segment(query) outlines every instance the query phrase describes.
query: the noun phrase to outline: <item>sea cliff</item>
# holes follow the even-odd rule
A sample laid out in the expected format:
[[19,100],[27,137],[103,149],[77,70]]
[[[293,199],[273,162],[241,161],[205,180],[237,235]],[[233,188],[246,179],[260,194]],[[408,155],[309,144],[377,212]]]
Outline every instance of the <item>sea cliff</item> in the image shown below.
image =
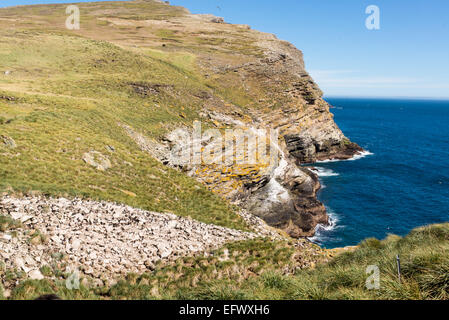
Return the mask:
[[[258,237],[257,243],[283,252],[284,243],[278,247],[274,240],[287,239],[296,265],[287,267],[289,273],[325,258],[327,253],[304,239],[289,239],[313,236],[317,225],[329,223],[325,208],[315,197],[320,185],[317,175],[301,165],[319,160],[351,157],[362,149],[347,139],[335,123],[319,88],[305,69],[302,52],[289,43],[269,34],[253,30],[247,25],[230,24],[218,17],[191,14],[186,9],[155,1],[137,1],[78,3],[81,14],[80,30],[66,29],[66,4],[0,8],[0,127],[0,182],[1,254],[8,269],[24,271],[29,278],[45,279],[44,262],[57,270],[70,267],[80,268],[87,276],[113,278],[121,274],[151,270],[158,261],[173,261],[182,256],[204,253],[236,240],[250,241]],[[268,132],[275,132],[267,146],[276,153],[265,154],[248,145],[248,152],[258,154],[258,161],[250,163],[228,162],[213,164],[206,162],[180,162],[173,156],[180,144],[188,150],[195,140],[181,141],[177,132],[192,134],[196,123],[200,123],[204,129],[222,133],[228,130],[239,130],[264,139]],[[198,139],[201,149],[223,149],[221,142],[203,134]],[[247,276],[264,272],[253,266]],[[236,137],[236,145],[245,145],[245,140]],[[107,261],[115,261],[116,269],[110,267]],[[233,148],[229,153],[237,159]]]

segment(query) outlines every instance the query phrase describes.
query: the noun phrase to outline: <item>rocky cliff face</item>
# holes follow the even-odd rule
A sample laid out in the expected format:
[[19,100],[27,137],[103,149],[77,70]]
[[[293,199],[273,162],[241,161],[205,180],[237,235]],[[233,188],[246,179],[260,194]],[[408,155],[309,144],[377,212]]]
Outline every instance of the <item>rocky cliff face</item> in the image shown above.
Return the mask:
[[[1,9],[0,36],[6,38],[0,67],[11,72],[1,75],[0,102],[8,105],[6,116],[9,120],[1,127],[4,143],[0,145],[3,166],[8,168],[6,186],[25,189],[34,188],[51,194],[60,190],[69,190],[74,193],[126,202],[157,211],[169,210],[187,216],[194,210],[199,220],[235,226],[227,220],[232,211],[227,203],[207,192],[197,195],[190,179],[154,163],[153,158],[194,178],[225,199],[295,237],[313,235],[317,223],[327,224],[328,220],[324,206],[315,198],[320,186],[316,175],[299,165],[329,158],[346,159],[361,151],[360,147],[348,140],[336,125],[319,88],[306,71],[302,53],[290,43],[277,39],[274,35],[251,30],[250,26],[227,24],[224,19],[208,15],[195,15],[182,8],[151,0],[137,0],[122,2],[79,3],[82,14],[81,30],[65,30],[65,5],[33,6]],[[220,133],[230,129],[238,129],[263,139],[268,131],[278,132],[277,136],[270,139],[269,148],[277,151],[275,156],[264,155],[250,146],[248,151],[259,155],[257,160],[246,164],[235,161],[215,164],[203,160],[195,163],[180,163],[174,155],[181,147],[194,152],[194,141],[178,137],[179,130],[192,134],[194,121],[200,121],[204,129],[213,129]],[[198,137],[202,150],[223,149],[222,143],[211,136]],[[36,158],[52,170],[31,175],[16,168],[36,168]],[[151,156],[144,155],[145,161],[137,157],[136,144]],[[25,104],[33,114],[25,116],[22,109],[13,109]],[[27,129],[37,119],[46,124],[38,128]],[[51,176],[64,165],[64,180],[58,175]],[[61,128],[57,134],[49,133],[46,127]],[[236,145],[245,145],[245,137],[235,140]],[[190,200],[195,194],[200,198],[198,204]],[[54,141],[36,150],[43,141]],[[226,151],[237,160],[237,151]],[[171,182],[167,177],[167,172],[177,178]],[[211,219],[211,210],[217,213],[217,219]],[[48,179],[54,181],[54,187],[47,184]],[[38,59],[34,59],[37,51],[42,52]],[[105,145],[114,147],[101,152]],[[12,149],[8,140],[15,142]]]
[[[207,185],[211,190],[251,213],[262,218],[270,225],[283,230],[293,237],[313,236],[317,224],[328,224],[328,218],[325,208],[315,197],[320,185],[318,178],[313,172],[299,165],[326,159],[347,159],[363,149],[347,139],[335,123],[328,104],[322,99],[322,92],[305,69],[302,52],[286,41],[279,40],[273,35],[251,30],[246,26],[227,24],[213,16],[187,14],[176,20],[179,24],[170,27],[178,32],[192,31],[205,42],[203,49],[195,51],[199,68],[203,76],[221,88],[201,93],[202,105],[201,120],[211,123],[217,129],[234,128],[255,132],[261,129],[278,130],[279,141],[271,141],[279,151],[275,164],[262,160],[253,165],[223,164],[215,165],[199,164],[193,165],[189,164],[179,165],[180,169]],[[174,130],[159,143],[145,143],[147,149],[159,151],[157,157],[166,164],[176,166],[167,155],[179,146],[179,139]],[[216,149],[216,142],[208,138],[201,141],[202,148]],[[181,144],[193,150],[192,141],[188,139]],[[217,91],[225,92],[232,97],[226,101]],[[184,128],[190,133],[192,129]]]

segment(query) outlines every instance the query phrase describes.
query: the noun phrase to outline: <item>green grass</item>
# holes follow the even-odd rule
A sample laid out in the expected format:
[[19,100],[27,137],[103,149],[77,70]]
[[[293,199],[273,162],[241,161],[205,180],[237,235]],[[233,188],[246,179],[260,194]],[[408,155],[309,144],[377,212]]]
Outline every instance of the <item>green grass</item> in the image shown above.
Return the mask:
[[[0,191],[26,192],[37,191],[46,195],[80,197],[115,201],[150,210],[173,213],[194,218],[201,221],[234,228],[247,230],[246,226],[231,206],[191,178],[164,166],[140,150],[119,125],[126,124],[156,140],[170,130],[185,124],[191,124],[198,116],[198,99],[192,94],[208,89],[197,80],[202,77],[195,73],[194,59],[191,55],[169,54],[162,55],[153,51],[147,55],[128,51],[107,42],[52,34],[19,32],[0,49],[0,69],[14,69],[10,78],[0,76],[0,96],[14,97],[13,101],[0,98],[0,134],[13,138],[17,145],[14,150],[0,143]],[[82,162],[82,154],[95,149],[109,157],[113,165],[111,169],[101,172]],[[143,97],[134,91],[132,83],[138,82],[161,85],[161,90],[158,94]],[[130,191],[138,196],[132,197],[121,190]],[[105,148],[110,145],[117,151],[111,152]]]
[[24,275],[11,272],[9,281],[16,281],[21,283],[13,289],[11,299],[33,299],[42,294],[55,293],[65,299],[229,299],[239,299],[245,297],[238,289],[238,285],[254,278],[261,277],[271,288],[285,288],[285,279],[276,275],[276,270],[284,269],[293,270],[298,266],[327,258],[326,252],[309,243],[302,252],[295,252],[301,256],[300,261],[294,258],[295,250],[291,243],[284,241],[273,241],[265,239],[259,239],[231,243],[207,256],[187,257],[180,258],[173,263],[167,264],[158,263],[153,272],[139,275],[131,274],[114,285],[90,289],[82,286],[80,290],[70,291],[65,288],[65,280],[68,275],[59,271],[59,267],[52,268],[47,266],[41,271],[46,274],[60,275],[54,280],[47,280],[36,281],[26,280]]
[[[254,297],[268,299],[276,298],[287,299],[449,299],[449,224],[444,224],[425,227],[414,230],[404,238],[391,236],[384,240],[369,239],[361,243],[359,248],[353,252],[345,253],[334,258],[330,263],[321,265],[315,270],[300,271],[295,277],[287,277],[278,275],[267,280],[263,278],[257,280],[255,290],[248,284],[242,286],[247,297]],[[370,265],[375,265],[379,267],[380,273],[380,289],[368,290],[365,285],[368,276],[365,269]],[[397,277],[396,254],[400,255],[402,266],[402,280],[400,283]]]
[[[185,174],[167,167],[140,150],[133,140],[127,136],[120,124],[126,124],[151,139],[159,139],[175,128],[193,125],[212,96],[215,109],[236,108],[242,120],[260,110],[260,99],[270,111],[295,102],[283,93],[292,86],[288,73],[274,85],[261,80],[258,74],[220,70],[225,66],[257,62],[262,53],[251,32],[228,25],[214,25],[211,31],[207,23],[202,30],[187,27],[179,29],[179,22],[170,19],[184,18],[185,11],[177,7],[142,0],[128,2],[80,3],[82,28],[78,32],[64,29],[65,5],[42,5],[0,9],[2,17],[16,20],[0,20],[0,136],[12,138],[17,146],[13,148],[0,140],[0,192],[17,194],[26,193],[108,200],[159,212],[170,212],[208,223],[244,230],[249,230],[234,207]],[[20,283],[13,291],[12,299],[29,299],[45,293],[56,293],[67,299],[150,299],[173,298],[212,299],[448,299],[448,225],[438,225],[415,230],[405,238],[391,236],[385,240],[368,239],[355,252],[346,253],[315,269],[283,273],[284,268],[296,270],[295,249],[289,244],[258,240],[227,245],[231,258],[226,261],[213,257],[185,258],[170,266],[159,266],[153,274],[132,275],[113,286],[75,291],[65,289],[62,271],[44,268],[43,272],[48,275],[52,272],[58,275],[56,280],[24,281],[24,273],[0,267],[2,279]],[[110,158],[112,168],[100,172],[82,161],[83,153],[95,150]],[[378,265],[381,272],[381,286],[379,290],[367,290],[365,286],[367,265]],[[315,263],[321,261],[319,248],[300,253],[301,260]],[[21,225],[0,215],[1,231],[12,230]],[[396,274],[395,254],[400,254],[403,266],[403,281],[399,284]],[[156,89],[143,92],[135,86]],[[109,20],[114,18],[121,21],[117,26]],[[146,19],[158,22],[146,24]],[[305,110],[306,106],[298,106],[298,110]],[[13,72],[4,76],[6,70]]]
[[[210,299],[218,299],[222,297],[241,299],[449,299],[449,224],[430,226],[416,229],[404,238],[393,236],[381,241],[372,239],[362,242],[357,250],[339,255],[329,263],[320,265],[316,269],[302,270],[295,275],[282,275],[278,269],[266,270],[259,276],[246,279],[242,282],[232,281],[232,278],[200,282],[196,288],[185,287],[180,289],[177,295],[170,295],[173,298]],[[365,285],[368,275],[366,269],[368,265],[378,265],[380,272],[380,289],[368,290]],[[396,265],[396,254],[401,256],[402,270],[402,282],[398,281]]]
[[[202,110],[205,96],[215,95],[227,102],[234,102],[243,105],[254,102],[244,91],[233,87],[234,78],[228,81],[205,79],[198,66],[197,55],[207,50],[196,43],[197,35],[164,28],[126,26],[115,26],[98,19],[118,18],[138,24],[142,20],[170,19],[186,14],[182,8],[146,1],[134,1],[121,3],[80,3],[82,29],[78,33],[64,29],[65,5],[32,6],[2,9],[2,16],[21,19],[12,30],[3,28],[0,32],[0,70],[12,70],[10,75],[0,74],[0,134],[13,139],[18,147],[12,148],[0,142],[0,192],[19,193],[39,193],[44,195],[78,197],[113,201],[160,212],[171,212],[183,216],[189,216],[200,221],[248,231],[246,225],[227,202],[184,174],[166,167],[142,151],[126,134],[120,124],[125,124],[152,139],[160,139],[168,132],[181,126],[191,126]],[[138,49],[132,43],[135,31],[143,32],[143,39],[150,34],[157,38],[182,39],[176,50],[163,50],[150,44]],[[85,164],[82,159],[83,153],[95,150],[110,158],[113,167],[103,173]],[[240,35],[231,44],[246,50],[252,44]],[[135,86],[158,87],[157,92],[141,93]],[[108,151],[107,146],[114,146],[115,152]]]
[[[244,241],[230,244],[208,256],[179,258],[174,264],[157,266],[154,272],[140,275],[132,274],[114,285],[91,289],[83,288],[76,292],[68,291],[64,286],[64,280],[22,281],[12,292],[11,299],[32,299],[42,294],[55,293],[66,299],[252,299],[311,299],[315,300],[330,299],[389,299],[393,300],[416,299],[449,299],[449,223],[418,228],[405,237],[391,236],[382,241],[371,239],[362,242],[356,250],[338,255],[326,263],[319,263],[329,259],[324,249],[319,255],[317,248],[311,245],[295,252],[292,243],[264,240]],[[368,275],[365,268],[370,265],[378,265],[380,272],[380,288],[371,290],[365,287]],[[396,254],[401,256],[402,270],[402,282],[398,281],[396,265]],[[306,261],[316,263],[316,268],[295,269]],[[9,276],[16,282],[19,276],[13,273]],[[291,270],[287,274],[282,270]],[[225,249],[230,253],[226,256]]]
[[9,230],[13,230],[21,227],[21,222],[11,218],[10,216],[2,215],[0,213],[0,232],[4,232]]

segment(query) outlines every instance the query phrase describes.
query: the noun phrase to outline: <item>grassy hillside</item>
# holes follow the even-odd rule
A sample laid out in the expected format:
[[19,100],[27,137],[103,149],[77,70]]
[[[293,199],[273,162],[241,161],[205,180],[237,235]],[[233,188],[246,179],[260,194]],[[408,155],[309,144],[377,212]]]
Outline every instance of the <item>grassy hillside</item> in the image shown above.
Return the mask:
[[[0,192],[36,192],[55,196],[59,195],[76,196],[115,201],[150,210],[173,213],[232,228],[245,229],[245,225],[228,203],[189,177],[164,166],[141,151],[121,126],[127,125],[150,139],[159,140],[167,133],[179,127],[191,127],[195,120],[201,120],[203,127],[226,128],[230,124],[212,119],[214,113],[246,123],[279,128],[282,133],[298,134],[302,130],[340,136],[327,105],[320,97],[321,92],[304,69],[301,51],[271,35],[252,30],[247,26],[211,22],[211,17],[189,14],[185,9],[149,0],[137,0],[122,2],[78,3],[81,15],[80,30],[65,29],[67,4],[23,6],[0,9]],[[94,151],[110,161],[113,167],[105,171],[99,171],[84,162],[83,155]],[[230,181],[221,169],[205,168],[206,176]],[[242,174],[232,167],[237,178],[248,175],[252,168],[243,168]],[[322,137],[325,145],[336,137]],[[221,195],[219,186],[214,191]]]
[[[141,275],[131,275],[114,285],[90,289],[83,286],[78,290],[67,290],[63,280],[24,281],[12,291],[12,299],[32,299],[42,294],[55,293],[66,299],[261,299],[449,299],[449,224],[442,224],[414,229],[407,237],[390,236],[384,240],[370,239],[363,241],[356,250],[339,254],[328,263],[322,263],[315,267],[315,262],[319,261],[324,262],[329,260],[331,254],[304,244],[295,250],[294,243],[259,240],[248,241],[231,244],[207,257],[187,258],[179,259],[175,264],[157,267],[153,273]],[[380,289],[368,290],[365,286],[367,276],[366,271],[367,265],[378,265],[380,272]],[[401,256],[402,272],[402,282],[397,279],[396,254]]]
[[[232,207],[191,178],[164,166],[140,150],[119,125],[126,124],[153,139],[158,139],[165,133],[185,124],[191,125],[201,109],[201,94],[210,87],[196,70],[195,55],[188,52],[162,52],[155,49],[119,45],[100,39],[90,39],[88,35],[64,30],[65,5],[8,8],[0,10],[0,135],[13,139],[16,148],[0,141],[0,191],[15,192],[37,192],[50,195],[78,196],[115,201],[150,210],[173,213],[194,218],[204,222],[241,229],[247,228]],[[148,2],[128,4],[106,4],[112,10],[117,7],[114,17],[139,13],[145,5],[145,17],[158,20],[184,12],[179,8]],[[82,32],[102,35],[103,22],[88,13],[98,8],[97,4],[82,4]],[[99,171],[83,162],[83,153],[96,150],[110,159],[112,167],[106,171]],[[156,31],[157,38],[171,36]],[[120,30],[109,30],[115,35],[125,32]],[[125,28],[128,39],[132,39],[130,31]]]
[[[267,118],[276,125],[294,133],[301,126],[319,131],[327,124],[334,124],[326,106],[318,96],[318,90],[300,65],[300,53],[271,36],[252,31],[246,26],[213,23],[204,18],[188,15],[185,9],[147,0],[79,4],[81,12],[81,30],[65,30],[65,5],[41,5],[0,9],[0,193],[25,193],[87,198],[119,202],[157,212],[170,212],[208,223],[244,230],[249,228],[229,203],[186,174],[168,167],[148,155],[127,134],[121,125],[127,125],[150,139],[159,140],[172,129],[192,125],[194,120],[202,119],[203,125],[223,129],[223,125],[200,115],[205,109],[226,111],[244,122]],[[384,240],[367,239],[355,251],[342,253],[328,262],[335,252],[321,249],[305,241],[275,241],[261,239],[230,244],[210,255],[180,258],[175,264],[157,266],[152,273],[129,276],[115,284],[100,282],[96,288],[82,284],[80,290],[68,290],[65,285],[64,257],[55,265],[41,267],[46,280],[26,280],[26,274],[18,270],[7,270],[0,260],[0,277],[10,284],[14,284],[10,299],[31,299],[45,293],[55,293],[66,299],[409,299],[447,299],[449,295],[449,224],[418,228],[403,238],[391,236]],[[109,160],[112,166],[103,172],[83,162],[83,155],[94,150]],[[367,290],[365,286],[367,265],[378,265],[382,282],[379,290]],[[290,74],[289,65],[283,65],[285,47],[293,50],[300,74]],[[5,216],[0,216],[0,231],[17,228],[19,224]],[[402,258],[403,282],[397,280],[396,254]],[[264,56],[265,49],[274,56]],[[0,285],[0,299],[5,291]]]

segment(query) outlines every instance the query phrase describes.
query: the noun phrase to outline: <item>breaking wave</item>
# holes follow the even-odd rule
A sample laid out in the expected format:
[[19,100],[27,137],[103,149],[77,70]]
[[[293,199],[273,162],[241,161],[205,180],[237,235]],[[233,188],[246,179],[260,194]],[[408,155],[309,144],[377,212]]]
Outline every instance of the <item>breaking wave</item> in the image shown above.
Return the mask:
[[358,160],[371,155],[374,155],[374,153],[369,152],[371,151],[366,150],[366,151],[359,152],[352,157],[353,158],[345,159],[333,159],[316,161],[316,163],[327,163],[334,162],[347,161],[351,161]]
[[348,161],[351,161],[358,160],[371,155],[374,155],[374,153],[370,153],[372,152],[365,150],[367,151],[360,152],[352,157],[353,158],[348,159]]
[[335,236],[334,238],[333,233],[336,229],[344,228],[345,227],[339,224],[338,223],[339,219],[338,214],[337,214],[328,207],[326,207],[327,213],[329,217],[329,224],[327,225],[320,225],[322,224],[317,225],[315,231],[315,235],[312,237],[307,238],[312,242],[321,245],[325,242],[330,239],[335,240]]
[[313,167],[315,168],[311,169],[318,177],[324,177],[339,176],[339,174],[335,172],[331,169],[319,167]]

